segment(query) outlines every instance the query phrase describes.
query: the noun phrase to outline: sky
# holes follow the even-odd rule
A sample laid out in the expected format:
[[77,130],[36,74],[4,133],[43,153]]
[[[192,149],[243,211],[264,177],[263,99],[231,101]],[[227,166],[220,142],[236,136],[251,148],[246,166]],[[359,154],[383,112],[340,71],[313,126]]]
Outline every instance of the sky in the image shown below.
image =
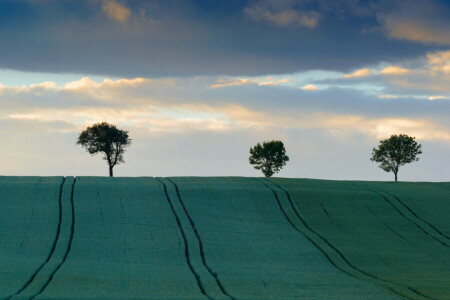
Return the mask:
[[393,174],[385,172],[370,160],[372,150],[381,140],[400,133],[411,135],[423,146],[420,160],[399,169],[399,180],[416,181],[450,181],[450,1],[420,0],[342,0],[226,0],[0,0],[0,171],[0,175],[79,175],[108,176],[107,166],[101,155],[91,156],[75,142],[84,128],[97,122],[107,121],[128,132],[133,141],[124,156],[126,162],[115,167],[115,176],[262,176],[248,162],[249,148],[262,141],[283,140],[290,160],[277,176],[284,177],[348,180],[393,180]]

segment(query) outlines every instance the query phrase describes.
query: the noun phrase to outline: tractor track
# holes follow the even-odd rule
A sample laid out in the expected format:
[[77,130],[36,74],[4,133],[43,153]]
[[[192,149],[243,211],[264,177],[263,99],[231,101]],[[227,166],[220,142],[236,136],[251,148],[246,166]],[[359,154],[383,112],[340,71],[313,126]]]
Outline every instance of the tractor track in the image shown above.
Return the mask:
[[[409,299],[414,299],[400,292],[395,289],[382,284],[383,283],[407,289],[416,295],[423,298],[437,300],[437,299],[431,297],[423,294],[412,287],[400,285],[378,277],[359,268],[354,265],[344,256],[342,252],[338,249],[319,233],[310,227],[308,223],[301,216],[295,207],[295,206],[289,192],[278,184],[265,178],[266,181],[271,183],[285,193],[292,210],[298,219],[310,234],[314,235],[325,243],[341,258],[346,265],[358,273],[381,283],[384,288],[399,296]],[[281,210],[286,218],[294,229],[299,232],[309,240],[317,248],[322,252],[330,263],[335,267],[346,274],[355,278],[360,279],[359,277],[344,269],[336,264],[326,252],[326,251],[310,238],[291,221],[282,207],[281,203],[275,190],[264,182],[258,181],[271,190],[276,199]]]
[[391,193],[387,192],[384,192],[387,194],[393,197],[404,207],[415,217],[423,222],[433,229],[437,234],[450,241],[450,237],[448,236],[444,233],[429,222],[421,217],[413,210],[407,205],[402,201],[395,195]]
[[156,177],[155,179],[162,184],[166,198],[174,215],[179,229],[182,235],[184,243],[185,249],[185,255],[186,261],[190,270],[196,279],[197,283],[198,286],[202,294],[209,299],[214,299],[208,295],[207,294],[201,282],[199,274],[195,271],[192,265],[189,253],[188,243],[186,235],[181,223],[180,219],[175,210],[172,202],[169,197],[166,184]]
[[406,215],[396,206],[383,194],[380,192],[376,190],[368,189],[370,191],[382,197],[392,208],[412,225],[417,228],[421,231],[426,235],[430,237],[442,245],[446,247],[450,248],[450,246],[446,243],[442,241],[429,232],[419,224]]
[[233,300],[237,300],[227,292],[224,287],[220,281],[218,277],[218,274],[213,271],[211,267],[207,264],[203,248],[203,244],[200,236],[193,220],[188,212],[186,207],[181,197],[178,186],[174,181],[168,178],[165,178],[174,185],[177,195],[177,196],[190,223],[193,229],[199,243],[200,254],[202,261],[203,264],[210,274],[212,275],[223,294]]
[[58,196],[59,213],[57,229],[56,235],[51,249],[46,259],[35,271],[25,284],[17,291],[13,294],[5,298],[5,300],[7,300],[11,299],[16,296],[19,296],[33,281],[38,274],[50,260],[56,248],[56,245],[59,238],[61,228],[62,218],[62,193],[64,184],[66,180],[66,179],[64,176],[60,185],[59,198]]
[[397,232],[391,227],[380,217],[376,214],[375,213],[369,206],[365,205],[369,212],[375,217],[390,231],[395,235],[402,239],[402,240],[406,242],[417,249],[422,250],[410,241]]
[[73,240],[75,225],[75,216],[74,201],[74,197],[76,178],[74,178],[71,189],[71,212],[72,218],[71,227],[71,231],[67,248],[62,260],[51,274],[46,282],[37,293],[33,295],[30,299],[33,299],[43,293],[52,280],[53,280],[54,276],[61,267],[65,262],[70,252]]

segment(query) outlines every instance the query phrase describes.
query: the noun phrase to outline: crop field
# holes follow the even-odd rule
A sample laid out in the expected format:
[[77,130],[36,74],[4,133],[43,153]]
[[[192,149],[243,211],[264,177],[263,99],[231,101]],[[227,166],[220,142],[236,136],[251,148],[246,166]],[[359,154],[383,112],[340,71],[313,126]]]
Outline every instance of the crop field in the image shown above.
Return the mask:
[[0,299],[356,299],[450,299],[450,183],[410,183],[312,180],[304,179],[224,177],[123,178],[79,177],[0,177]]

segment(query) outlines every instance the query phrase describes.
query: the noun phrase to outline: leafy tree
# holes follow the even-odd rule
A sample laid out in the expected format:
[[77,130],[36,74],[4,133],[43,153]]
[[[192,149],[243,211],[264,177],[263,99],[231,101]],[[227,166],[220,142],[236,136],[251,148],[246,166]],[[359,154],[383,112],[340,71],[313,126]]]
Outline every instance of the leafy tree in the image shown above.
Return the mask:
[[380,168],[387,172],[393,172],[395,175],[395,181],[397,181],[397,176],[400,166],[419,160],[418,155],[422,153],[420,144],[415,141],[415,137],[411,137],[404,134],[392,135],[389,139],[381,140],[378,149],[373,148],[371,161],[374,161],[380,163]]
[[274,140],[269,142],[263,142],[263,144],[258,143],[257,145],[250,149],[250,154],[249,160],[250,164],[254,165],[254,169],[261,170],[265,177],[271,177],[275,173],[279,172],[289,159],[286,153],[283,142]]
[[100,152],[104,154],[103,160],[106,160],[109,166],[109,173],[110,177],[113,177],[113,170],[114,166],[124,162],[123,155],[127,146],[131,145],[131,140],[128,135],[128,131],[117,129],[115,125],[108,124],[106,121],[101,123],[97,123],[87,128],[79,135],[77,143],[84,147],[92,156]]

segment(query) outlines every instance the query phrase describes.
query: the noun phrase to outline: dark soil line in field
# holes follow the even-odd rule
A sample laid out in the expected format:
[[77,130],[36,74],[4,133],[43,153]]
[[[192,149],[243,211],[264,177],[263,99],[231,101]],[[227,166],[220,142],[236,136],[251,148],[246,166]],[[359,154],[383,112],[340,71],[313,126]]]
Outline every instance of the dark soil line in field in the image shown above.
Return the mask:
[[273,194],[275,198],[279,208],[286,219],[293,229],[301,234],[317,248],[335,268],[336,268],[352,277],[356,278],[355,276],[349,273],[345,270],[336,265],[335,263],[322,247],[321,248],[318,244],[302,231],[299,229],[297,227],[288,216],[281,203],[276,192],[265,183],[263,182],[259,182],[257,183],[261,183],[269,189]]
[[429,226],[436,231],[436,233],[440,235],[450,241],[450,237],[448,236],[433,225],[426,220],[421,217],[416,213],[408,206],[395,195],[391,193],[387,192],[384,192],[393,197],[403,206],[415,217],[425,223]]
[[342,231],[344,232],[346,231],[342,229],[340,225],[337,224],[337,223],[331,216],[328,212],[327,210],[322,203],[322,202],[319,201],[319,203],[322,209],[327,216],[334,225]]
[[62,196],[63,186],[66,180],[64,176],[61,184],[60,187],[58,202],[59,208],[59,216],[56,235],[51,249],[49,254],[44,262],[39,266],[29,279],[24,285],[24,286],[15,293],[12,295],[4,299],[11,299],[12,297],[20,295],[31,283],[44,266],[49,262],[55,250],[57,242],[59,238],[62,220]]
[[[340,250],[339,250],[325,238],[320,234],[309,226],[309,224],[307,223],[296,209],[290,194],[289,192],[278,184],[272,181],[265,179],[273,184],[285,193],[292,209],[299,220],[305,227],[309,232],[315,235],[328,245],[332,249],[333,249],[350,268],[356,271],[361,274],[380,282],[386,283],[390,285],[397,286],[402,288],[406,288],[411,291],[415,294],[424,298],[429,299],[434,299],[423,294],[416,290],[408,286],[404,286],[381,278],[375,275],[369,273],[357,267],[350,262],[343,254]],[[385,288],[398,295],[406,298],[411,299],[411,298],[391,288],[387,287],[383,285]],[[265,184],[276,196],[276,192],[270,187],[264,183]],[[357,278],[356,276],[349,274],[349,272],[344,271],[345,273]],[[344,269],[337,267],[342,271]]]
[[397,232],[392,228],[385,222],[374,212],[370,208],[370,207],[366,205],[366,207],[372,215],[376,217],[380,222],[394,234],[409,244],[418,249],[421,250],[421,249],[408,240]]
[[420,225],[413,220],[407,216],[392,203],[386,196],[379,192],[378,191],[369,189],[369,191],[370,191],[377,194],[383,198],[389,205],[393,207],[395,211],[397,211],[400,215],[414,226],[424,233],[426,235],[430,237],[439,243],[446,247],[450,247],[448,244],[442,241],[433,235],[431,234]]
[[48,280],[47,281],[36,294],[29,299],[33,299],[42,293],[43,293],[46,288],[50,283],[53,279],[56,273],[61,267],[65,262],[70,252],[74,234],[75,224],[75,216],[74,201],[74,197],[76,178],[74,178],[74,180],[72,184],[71,193],[71,210],[72,218],[71,227],[71,231],[69,239],[68,246],[62,260],[51,274]]
[[174,185],[179,200],[186,214],[191,225],[198,240],[199,244],[200,253],[202,261],[203,264],[208,271],[214,278],[216,282],[223,294],[231,299],[235,300],[236,298],[228,294],[228,293],[223,286],[218,277],[217,273],[215,273],[207,263],[206,260],[203,248],[203,244],[194,222],[187,210],[181,197],[178,186],[175,182],[168,178],[165,178]]
[[185,255],[186,261],[190,270],[196,279],[198,287],[203,295],[212,300],[213,298],[206,294],[206,292],[201,282],[200,277],[198,274],[194,269],[191,263],[189,252],[188,243],[186,235],[183,228],[180,220],[179,217],[175,211],[175,210],[169,195],[168,196],[167,188],[166,184],[156,177],[155,179],[162,184],[166,198],[175,217],[178,226],[183,238],[185,249]]

